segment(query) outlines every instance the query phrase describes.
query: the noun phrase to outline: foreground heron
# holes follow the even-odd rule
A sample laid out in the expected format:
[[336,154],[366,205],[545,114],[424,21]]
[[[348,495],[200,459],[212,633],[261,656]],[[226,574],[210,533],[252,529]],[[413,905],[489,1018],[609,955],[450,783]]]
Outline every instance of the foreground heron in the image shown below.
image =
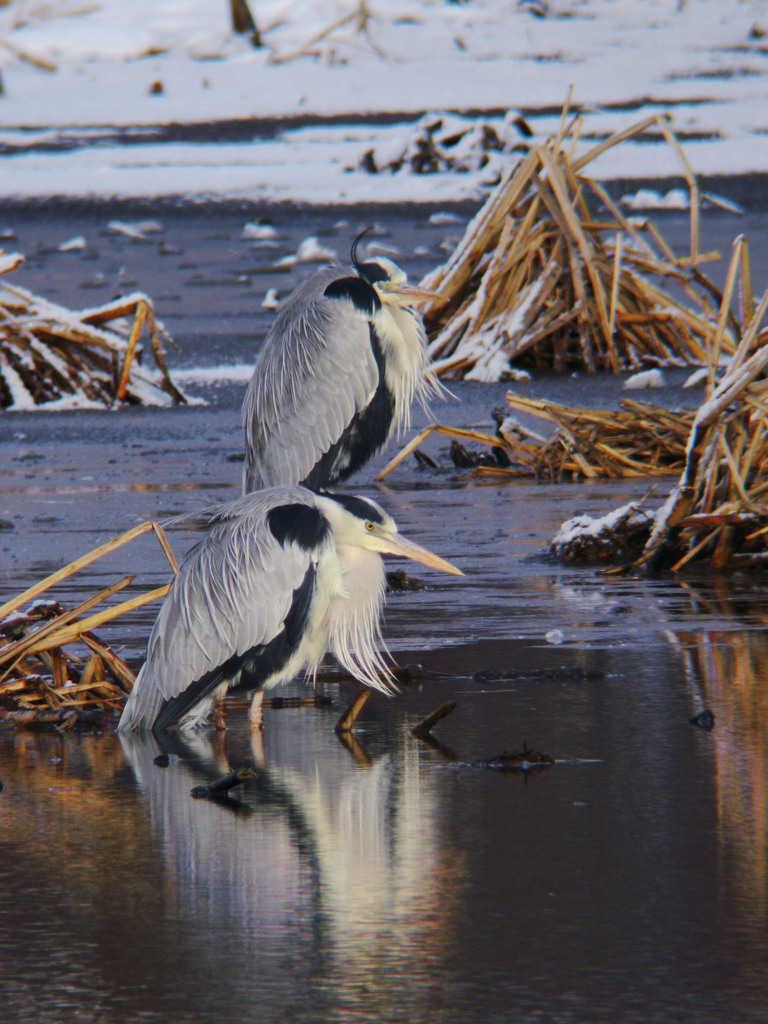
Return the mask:
[[341,495],[316,495],[302,487],[276,487],[245,496],[210,513],[206,537],[188,554],[151,630],[146,662],[138,676],[119,722],[120,730],[186,728],[203,724],[216,698],[233,689],[260,690],[291,679],[301,672],[313,673],[329,648],[344,668],[364,685],[387,692],[393,679],[377,646],[386,583],[381,553],[404,556],[444,572],[461,575],[460,570],[433,553],[399,535],[393,519],[376,503],[366,498]]
[[428,367],[425,332],[420,314],[411,307],[413,303],[442,297],[406,283],[406,274],[391,260],[378,257],[361,263],[357,257],[357,238],[351,252],[354,272],[339,266],[322,269],[295,290],[281,308],[258,355],[243,406],[246,452],[243,480],[244,493],[279,484],[300,484],[318,491],[347,478],[382,448],[395,430],[408,426],[413,399],[424,405],[428,397],[444,390]]

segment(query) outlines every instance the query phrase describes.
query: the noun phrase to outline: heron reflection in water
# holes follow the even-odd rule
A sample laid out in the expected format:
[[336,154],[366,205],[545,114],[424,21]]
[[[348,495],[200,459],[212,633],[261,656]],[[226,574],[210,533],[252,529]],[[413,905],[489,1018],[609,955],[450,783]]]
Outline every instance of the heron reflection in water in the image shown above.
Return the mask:
[[[227,994],[227,1020],[253,1020],[254,998],[259,1020],[314,1020],[328,992],[348,1011],[332,1017],[349,1020],[358,1006],[371,1004],[370,1017],[376,1019],[376,1004],[399,1005],[403,964],[426,980],[453,934],[452,917],[462,893],[464,861],[441,829],[441,775],[424,767],[425,749],[403,729],[367,735],[369,763],[365,768],[351,760],[330,726],[336,712],[318,708],[304,713],[280,712],[280,728],[256,734],[235,721],[226,733],[202,731],[143,736],[122,733],[119,738],[137,782],[137,795],[149,820],[158,862],[169,916],[185,924],[169,957],[173,963],[199,955],[198,987],[216,989],[217,974],[236,977]],[[248,762],[256,774],[235,791],[236,806],[227,808],[221,801],[191,799],[190,791]],[[171,756],[168,767],[157,767],[156,758],[164,750]],[[200,936],[206,936],[206,954],[200,956]],[[250,746],[264,742],[264,758]],[[197,954],[186,952],[193,941]]]

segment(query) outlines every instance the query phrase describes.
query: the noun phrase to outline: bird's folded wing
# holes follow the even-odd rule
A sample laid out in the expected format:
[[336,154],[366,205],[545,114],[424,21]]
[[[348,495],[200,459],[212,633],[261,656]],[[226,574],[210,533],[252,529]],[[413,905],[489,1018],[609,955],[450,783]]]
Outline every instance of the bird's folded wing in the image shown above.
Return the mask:
[[294,592],[302,583],[310,564],[310,554],[293,543],[282,547],[267,529],[244,517],[233,523],[214,524],[205,539],[186,559],[170,593],[161,609],[149,640],[146,662],[136,697],[135,720],[146,720],[147,715],[140,705],[143,701],[161,703],[179,695],[194,682],[231,659],[274,639],[280,631],[291,607]]
[[379,374],[370,339],[369,324],[350,302],[320,296],[302,314],[289,322],[276,322],[257,361],[243,408],[248,445],[246,472],[246,490],[304,481],[321,457],[341,436],[354,417],[371,401],[379,382]]

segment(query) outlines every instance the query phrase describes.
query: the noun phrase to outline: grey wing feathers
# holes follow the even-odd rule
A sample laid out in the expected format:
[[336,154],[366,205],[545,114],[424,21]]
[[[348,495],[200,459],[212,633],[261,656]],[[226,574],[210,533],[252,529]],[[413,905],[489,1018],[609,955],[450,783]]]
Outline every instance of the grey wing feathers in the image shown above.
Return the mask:
[[[305,480],[319,459],[340,437],[355,415],[370,402],[380,381],[367,324],[350,303],[323,296],[325,287],[345,272],[337,266],[318,273],[294,291],[281,310],[258,355],[243,407],[247,451],[244,479],[244,492],[281,484],[296,484]],[[332,330],[334,344],[329,347],[324,338]]]
[[207,535],[184,559],[179,574],[159,613],[149,639],[146,661],[138,676],[120,721],[121,731],[152,726],[164,702],[178,695],[194,682],[232,657],[271,640],[280,630],[291,605],[293,591],[301,584],[309,565],[310,554],[292,543],[283,548],[271,533],[265,518],[269,509],[284,502],[307,503],[308,494],[290,487],[267,495],[257,494],[236,500],[212,518]]

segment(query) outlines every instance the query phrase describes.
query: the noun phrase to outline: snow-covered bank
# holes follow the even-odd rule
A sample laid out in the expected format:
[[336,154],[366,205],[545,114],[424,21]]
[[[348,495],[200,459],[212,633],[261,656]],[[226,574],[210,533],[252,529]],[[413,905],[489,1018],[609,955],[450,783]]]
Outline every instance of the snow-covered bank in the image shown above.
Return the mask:
[[[390,151],[408,143],[409,125],[323,125],[293,130],[237,141],[159,142],[151,133],[128,144],[90,128],[211,123],[247,119],[398,113],[413,119],[426,111],[523,110],[537,142],[557,128],[557,111],[573,85],[573,103],[584,111],[583,147],[650,114],[669,113],[697,174],[729,174],[762,171],[768,166],[768,105],[766,95],[768,13],[758,0],[563,0],[514,6],[503,0],[370,2],[361,21],[358,0],[262,0],[252,5],[265,44],[260,50],[229,30],[228,5],[197,0],[134,1],[109,0],[80,7],[54,0],[46,4],[16,3],[0,10],[0,146],[4,197],[77,196],[122,197],[183,195],[328,202],[449,200],[476,196],[511,153],[497,155],[483,168],[427,174],[366,172],[365,154],[372,150]],[[612,150],[592,168],[598,178],[655,178],[680,173],[676,154],[651,130],[646,139]]]

